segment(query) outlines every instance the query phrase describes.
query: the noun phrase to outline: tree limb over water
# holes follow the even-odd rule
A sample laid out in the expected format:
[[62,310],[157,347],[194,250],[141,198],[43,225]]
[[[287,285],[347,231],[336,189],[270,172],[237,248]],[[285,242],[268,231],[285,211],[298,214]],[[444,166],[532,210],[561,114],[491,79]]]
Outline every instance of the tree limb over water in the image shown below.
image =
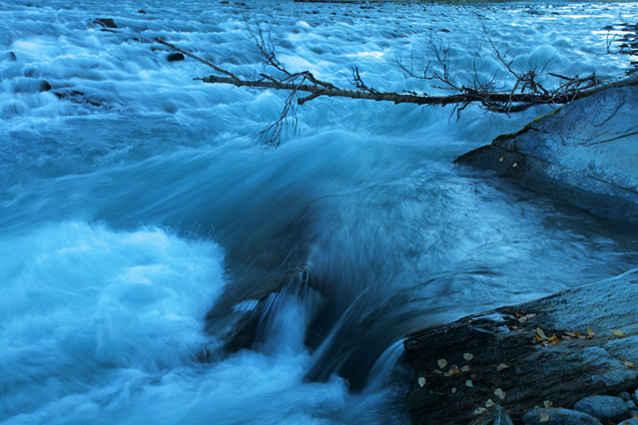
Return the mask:
[[[433,96],[411,92],[398,93],[378,91],[364,83],[357,68],[352,68],[352,82],[355,89],[344,89],[318,79],[309,71],[290,73],[275,55],[274,48],[260,30],[254,37],[258,48],[265,60],[266,69],[273,69],[272,73],[261,73],[257,79],[243,78],[160,39],[156,41],[205,64],[223,76],[215,75],[194,79],[213,84],[229,84],[234,86],[281,90],[290,92],[280,118],[273,124],[260,133],[261,138],[268,144],[277,146],[286,121],[291,121],[296,129],[295,106],[304,104],[322,96],[392,102],[396,104],[407,103],[419,105],[453,105],[458,117],[461,111],[471,104],[478,104],[488,111],[508,114],[522,111],[536,105],[564,104],[593,95],[609,88],[638,85],[638,71],[623,78],[604,82],[594,74],[584,78],[564,76],[548,72],[543,69],[531,68],[525,72],[516,71],[512,66],[513,60],[508,60],[490,40],[490,44],[503,68],[514,77],[514,84],[508,89],[497,89],[493,79],[487,82],[481,82],[476,70],[467,72],[473,77],[466,86],[453,82],[448,69],[447,51],[439,47],[433,47],[440,71],[432,71],[429,62],[421,74],[417,74],[399,62],[400,67],[409,77],[439,82],[439,89],[451,90],[453,94],[442,96]],[[556,87],[547,90],[540,81],[545,75],[558,79],[559,83]],[[299,93],[308,93],[303,98]]]

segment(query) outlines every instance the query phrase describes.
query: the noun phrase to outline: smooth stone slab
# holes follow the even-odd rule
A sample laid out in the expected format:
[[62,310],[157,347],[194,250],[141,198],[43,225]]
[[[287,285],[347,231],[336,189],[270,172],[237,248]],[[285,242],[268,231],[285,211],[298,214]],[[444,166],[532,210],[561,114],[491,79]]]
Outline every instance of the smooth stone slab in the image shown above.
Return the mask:
[[[561,408],[538,408],[530,411],[523,416],[523,420],[525,424],[530,425],[600,425],[600,422],[593,417],[585,413],[569,409]],[[549,418],[543,418],[543,414],[549,415]]]
[[548,196],[565,200],[598,216],[622,222],[638,222],[638,87],[624,87],[605,90],[595,95],[569,103],[550,115],[534,121],[517,133],[499,136],[491,144],[468,153],[458,158],[455,162],[481,169],[493,170],[499,175],[513,180],[523,186]]
[[579,411],[586,413],[594,417],[603,423],[614,422],[612,423],[617,423],[626,419],[629,417],[629,408],[622,399],[618,397],[600,395],[596,395],[583,398],[574,404],[573,409]]

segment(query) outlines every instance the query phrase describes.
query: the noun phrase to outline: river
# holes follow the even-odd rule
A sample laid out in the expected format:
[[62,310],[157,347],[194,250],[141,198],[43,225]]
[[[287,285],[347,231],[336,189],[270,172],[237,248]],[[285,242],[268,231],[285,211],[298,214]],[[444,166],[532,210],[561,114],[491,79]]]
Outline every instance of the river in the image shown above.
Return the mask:
[[[544,67],[560,75],[620,76],[627,70],[627,57],[606,54],[607,26],[636,22],[638,3],[461,3],[397,2],[341,4],[256,1],[72,1],[18,0],[0,3],[0,423],[4,424],[408,424],[405,399],[410,376],[402,359],[402,337],[414,330],[501,305],[526,300],[625,272],[637,264],[636,229],[611,225],[571,206],[523,191],[488,174],[452,164],[456,157],[553,110],[542,106],[507,117],[470,106],[458,116],[452,107],[436,108],[357,100],[318,98],[297,108],[297,127],[287,126],[277,149],[263,145],[257,135],[280,117],[287,93],[205,84],[194,79],[214,72],[195,60],[168,62],[169,49],[153,40],[158,37],[245,77],[256,77],[264,68],[254,37],[261,29],[272,43],[281,62],[292,72],[310,70],[316,77],[350,89],[354,66],[368,86],[378,90],[441,93],[436,81],[407,78],[397,62],[421,71],[431,61],[436,69],[435,49],[446,52],[455,81],[463,82],[469,68],[480,78],[511,84],[489,41],[520,69]],[[235,293],[238,309],[250,304],[243,276],[247,269],[275,273],[299,258],[318,283],[314,288],[272,296],[256,345],[200,362],[202,348],[223,346],[223,336],[206,331],[206,315],[226,293]],[[110,30],[94,20],[112,18],[118,26]]]

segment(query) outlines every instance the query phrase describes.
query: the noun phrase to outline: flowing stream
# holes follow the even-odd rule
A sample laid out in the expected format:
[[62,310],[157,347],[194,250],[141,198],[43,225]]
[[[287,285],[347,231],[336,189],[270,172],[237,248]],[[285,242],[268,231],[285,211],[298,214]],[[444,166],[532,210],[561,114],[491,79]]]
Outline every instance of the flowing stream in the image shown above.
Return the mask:
[[[411,378],[402,359],[402,337],[418,329],[505,304],[519,302],[621,273],[636,266],[636,229],[606,223],[566,204],[538,196],[484,173],[453,165],[456,157],[553,110],[542,106],[512,116],[491,114],[471,105],[458,114],[452,109],[320,97],[296,109],[297,126],[286,125],[278,148],[264,147],[257,135],[280,117],[288,93],[206,84],[194,79],[214,72],[195,60],[168,62],[169,49],[153,40],[156,36],[247,78],[258,76],[264,65],[254,40],[260,31],[275,48],[279,60],[292,72],[308,70],[321,79],[351,89],[352,68],[357,67],[367,85],[381,91],[444,93],[437,81],[408,78],[398,62],[420,74],[429,61],[437,71],[436,50],[448,59],[454,82],[467,84],[465,70],[474,70],[479,81],[513,82],[490,45],[511,58],[516,69],[546,68],[560,75],[620,76],[628,69],[627,57],[607,54],[607,41],[624,35],[603,28],[637,21],[638,3],[565,3],[561,2],[446,4],[403,2],[338,4],[256,0],[230,1],[106,0],[102,1],[14,0],[0,3],[0,424],[409,424],[405,406]],[[260,340],[250,347],[201,361],[202,347],[220,347],[226,337],[206,330],[206,315],[226,293],[236,297],[235,309],[252,308],[244,272],[273,274],[300,258],[319,286],[272,296],[260,326]],[[94,20],[112,18],[118,28],[106,28]]]

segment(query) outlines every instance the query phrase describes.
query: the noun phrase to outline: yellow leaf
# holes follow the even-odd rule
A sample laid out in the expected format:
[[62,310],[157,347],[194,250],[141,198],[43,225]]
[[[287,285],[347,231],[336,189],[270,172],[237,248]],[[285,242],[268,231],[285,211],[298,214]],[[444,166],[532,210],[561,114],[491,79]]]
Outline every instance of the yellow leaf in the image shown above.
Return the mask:
[[578,336],[578,333],[576,332],[571,332],[567,331],[564,333],[570,337],[574,337]]
[[538,335],[542,339],[547,339],[546,335],[544,334],[543,330],[538,327],[537,326],[536,331]]
[[419,377],[417,381],[420,387],[423,387],[426,383],[426,379],[423,377]]
[[488,408],[493,406],[494,404],[494,402],[490,399],[488,399],[485,404]]
[[502,401],[505,398],[506,394],[501,388],[497,388],[494,392],[495,396],[496,394]]
[[448,363],[445,359],[444,359],[439,359],[438,361],[437,359],[437,363],[440,369],[444,368]]
[[626,366],[630,368],[633,368],[634,366],[634,364],[633,363],[629,361],[626,361],[624,362],[625,366]]
[[542,412],[540,416],[539,422],[549,422],[550,418],[550,414],[546,412]]
[[545,402],[544,400],[544,404],[543,402],[545,408],[550,408],[554,405],[553,404],[551,401],[547,400]]
[[591,327],[587,327],[587,334],[591,336],[595,335],[595,334],[592,329]]
[[461,372],[458,367],[459,366],[453,365],[452,365],[449,370],[450,375],[458,374],[461,373]]
[[621,330],[618,329],[613,331],[612,334],[617,337],[624,337],[625,335],[625,333]]
[[471,353],[465,353],[464,352],[463,357],[466,361],[468,361],[472,360],[473,356]]
[[465,385],[468,387],[473,387],[473,382],[470,380],[466,380]]

